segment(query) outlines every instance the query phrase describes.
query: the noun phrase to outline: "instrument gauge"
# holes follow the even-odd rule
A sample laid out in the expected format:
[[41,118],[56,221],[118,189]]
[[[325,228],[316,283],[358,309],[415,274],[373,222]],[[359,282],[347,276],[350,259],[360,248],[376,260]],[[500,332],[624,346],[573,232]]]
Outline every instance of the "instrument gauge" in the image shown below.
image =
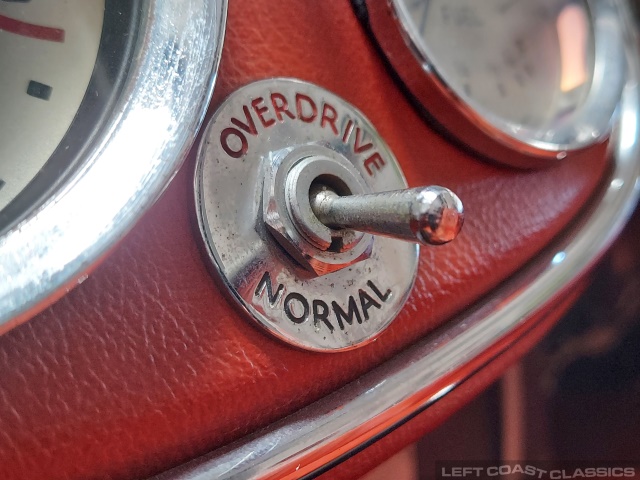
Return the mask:
[[24,0],[0,0],[0,333],[33,315],[84,276],[91,265],[130,228],[139,215],[155,200],[179,166],[195,138],[211,94],[221,52],[227,5],[226,0]]
[[391,64],[425,113],[450,135],[486,158],[512,166],[529,168],[548,165],[603,141],[608,137],[613,116],[620,99],[626,76],[624,21],[615,1],[600,0],[396,0],[385,2],[367,0],[366,5],[369,25]]

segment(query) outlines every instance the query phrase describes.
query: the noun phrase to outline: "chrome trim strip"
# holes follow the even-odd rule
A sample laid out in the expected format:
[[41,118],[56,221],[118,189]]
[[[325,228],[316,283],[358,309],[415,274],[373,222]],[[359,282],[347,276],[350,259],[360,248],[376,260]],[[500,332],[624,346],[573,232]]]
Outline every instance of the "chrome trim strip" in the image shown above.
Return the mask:
[[133,224],[155,200],[176,172],[194,141],[210,99],[220,59],[226,20],[227,0],[146,0],[141,3],[142,24],[129,73],[106,133],[87,155],[82,168],[44,205],[0,238],[0,334],[32,316],[85,278],[88,268],[131,228]]
[[349,453],[359,450],[419,413],[468,378],[478,369],[505,350],[514,340],[532,326],[528,320],[544,306],[549,306],[561,300],[572,284],[593,265],[617,236],[635,208],[640,192],[640,128],[637,54],[631,51],[629,58],[633,74],[625,89],[616,127],[612,136],[613,160],[611,175],[600,198],[563,236],[501,288],[493,292],[471,311],[455,319],[421,342],[338,391],[253,435],[161,475],[160,479],[200,480],[217,478],[252,479],[297,478],[316,472],[341,460]]

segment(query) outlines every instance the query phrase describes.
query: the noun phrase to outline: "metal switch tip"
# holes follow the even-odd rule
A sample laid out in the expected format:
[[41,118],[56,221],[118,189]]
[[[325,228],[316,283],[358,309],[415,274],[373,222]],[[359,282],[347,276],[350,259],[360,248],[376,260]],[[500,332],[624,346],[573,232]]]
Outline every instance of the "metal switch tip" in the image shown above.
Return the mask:
[[427,245],[441,245],[449,242],[456,238],[462,227],[464,219],[463,205],[459,197],[450,190],[439,186],[430,186],[385,192],[357,195],[341,196],[325,185],[315,185],[310,192],[310,201],[313,212],[321,222],[332,228],[345,228],[395,238]]

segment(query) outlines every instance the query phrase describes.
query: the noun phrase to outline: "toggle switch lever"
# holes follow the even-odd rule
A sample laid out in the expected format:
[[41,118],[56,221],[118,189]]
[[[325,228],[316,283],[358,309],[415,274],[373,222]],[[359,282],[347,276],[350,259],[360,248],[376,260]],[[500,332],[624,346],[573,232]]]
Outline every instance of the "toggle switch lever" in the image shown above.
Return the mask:
[[462,201],[449,189],[438,186],[431,186],[368,194],[341,196],[325,185],[314,185],[310,192],[310,202],[313,212],[322,223],[334,229],[348,229],[386,236],[427,245],[440,245],[454,240],[462,228],[464,217]]

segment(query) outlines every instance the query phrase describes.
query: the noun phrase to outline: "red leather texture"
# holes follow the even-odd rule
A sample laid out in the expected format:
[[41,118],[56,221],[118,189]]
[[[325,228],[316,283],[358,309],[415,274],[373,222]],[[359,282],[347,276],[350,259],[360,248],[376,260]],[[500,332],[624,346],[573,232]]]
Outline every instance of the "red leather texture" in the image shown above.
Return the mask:
[[353,103],[368,116],[397,157],[411,186],[436,183],[452,188],[465,203],[466,224],[458,240],[444,247],[422,249],[419,278],[404,310],[377,342],[353,351],[336,354],[317,354],[294,349],[266,335],[247,319],[222,294],[200,251],[193,197],[194,152],[158,202],[85,283],[32,320],[0,338],[0,479],[138,478],[164,470],[260,428],[348,383],[445,322],[453,313],[460,312],[528,261],[570,221],[589,198],[606,168],[603,148],[545,171],[517,171],[486,164],[461,151],[434,133],[414,110],[392,78],[346,0],[330,2],[302,2],[294,0],[232,0],[229,5],[228,28],[213,109],[232,91],[254,80],[275,76],[295,77],[321,85]]

